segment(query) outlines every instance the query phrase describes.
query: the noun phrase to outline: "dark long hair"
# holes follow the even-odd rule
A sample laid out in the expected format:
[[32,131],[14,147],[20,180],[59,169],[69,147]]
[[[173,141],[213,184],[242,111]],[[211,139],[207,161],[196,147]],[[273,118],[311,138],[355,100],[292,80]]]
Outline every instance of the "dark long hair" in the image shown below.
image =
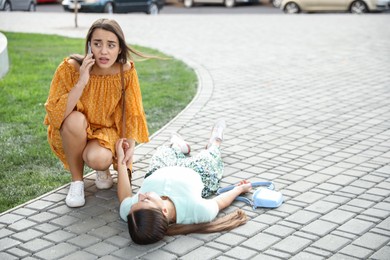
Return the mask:
[[132,239],[135,243],[143,245],[150,244],[160,241],[165,235],[167,231],[169,223],[167,218],[163,214],[161,210],[156,209],[152,208],[153,209],[143,209],[135,211],[131,213],[127,216],[128,227],[129,233]]
[[[117,58],[116,62],[124,64],[128,61],[133,59],[131,53],[143,58],[158,58],[158,57],[146,55],[128,46],[126,42],[124,34],[119,24],[115,20],[111,19],[102,18],[95,21],[90,28],[88,32],[86,37],[85,48],[85,54],[88,50],[88,44],[91,40],[93,32],[97,29],[102,29],[114,33],[117,37],[119,42],[119,46],[121,50]],[[69,57],[75,60],[81,65],[85,56],[77,54],[74,54]]]
[[244,211],[239,209],[222,217],[218,218],[211,222],[194,224],[177,224],[169,225],[167,218],[166,219],[161,210],[155,209],[141,209],[128,214],[128,227],[131,238],[135,243],[144,245],[147,244],[151,244],[162,240],[165,235],[171,236],[176,235],[194,233],[211,233],[231,230],[246,223],[248,219]]

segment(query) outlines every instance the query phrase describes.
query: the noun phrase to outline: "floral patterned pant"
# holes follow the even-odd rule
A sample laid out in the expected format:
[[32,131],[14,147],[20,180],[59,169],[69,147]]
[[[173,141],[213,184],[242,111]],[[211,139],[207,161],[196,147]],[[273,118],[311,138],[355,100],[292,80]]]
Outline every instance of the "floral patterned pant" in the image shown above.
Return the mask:
[[192,169],[200,175],[205,188],[202,191],[202,197],[205,198],[215,193],[219,187],[219,182],[222,177],[224,168],[221,156],[221,152],[217,146],[210,146],[207,150],[203,150],[195,156],[189,157],[185,155],[177,148],[165,146],[160,146],[151,159],[150,165],[145,177],[146,178],[160,168],[171,166],[179,166]]

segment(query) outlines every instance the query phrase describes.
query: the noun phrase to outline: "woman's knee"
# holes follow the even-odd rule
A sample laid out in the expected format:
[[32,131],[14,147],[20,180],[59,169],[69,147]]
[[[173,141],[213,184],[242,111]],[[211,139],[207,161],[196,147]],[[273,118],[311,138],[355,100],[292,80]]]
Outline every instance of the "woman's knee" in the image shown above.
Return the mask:
[[61,134],[67,133],[74,134],[85,134],[86,132],[87,124],[88,126],[87,120],[84,114],[80,112],[76,111],[72,111],[67,117],[62,124],[61,129]]
[[86,149],[84,149],[83,155],[83,159],[86,164],[91,168],[95,170],[106,170],[112,163],[113,162],[112,157],[113,156],[111,150],[108,149],[100,146],[101,145],[92,144],[94,145],[87,145]]

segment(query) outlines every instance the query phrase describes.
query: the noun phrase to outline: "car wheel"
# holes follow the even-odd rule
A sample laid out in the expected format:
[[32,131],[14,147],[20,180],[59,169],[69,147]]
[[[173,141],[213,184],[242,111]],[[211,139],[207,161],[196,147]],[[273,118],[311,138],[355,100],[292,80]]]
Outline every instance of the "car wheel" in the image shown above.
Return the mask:
[[350,7],[350,12],[353,13],[357,14],[366,13],[369,11],[366,5],[363,1],[358,0],[354,2],[353,2]]
[[114,8],[113,3],[109,2],[105,4],[104,9],[104,13],[113,14],[114,10]]
[[184,6],[187,8],[191,8],[193,5],[193,0],[184,0]]
[[226,5],[224,6],[230,8],[235,6],[235,0],[225,0],[224,4]]
[[273,6],[277,8],[280,8],[281,2],[283,0],[273,0],[271,1]]
[[299,7],[296,3],[292,2],[290,2],[286,4],[284,8],[284,12],[287,13],[291,14],[295,14],[300,12],[300,8]]
[[32,1],[29,6],[28,11],[33,12],[37,11],[36,10],[36,6]]
[[148,11],[147,13],[151,15],[157,15],[159,12],[158,6],[154,3],[151,3],[150,7],[149,5]]
[[4,11],[12,11],[12,7],[10,2],[8,1],[6,1],[3,8]]

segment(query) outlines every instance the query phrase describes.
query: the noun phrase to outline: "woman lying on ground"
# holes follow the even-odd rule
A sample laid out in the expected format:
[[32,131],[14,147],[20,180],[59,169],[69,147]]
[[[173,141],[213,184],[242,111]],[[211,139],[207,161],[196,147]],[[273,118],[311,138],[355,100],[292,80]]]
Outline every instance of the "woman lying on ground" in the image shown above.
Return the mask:
[[142,185],[137,194],[133,196],[131,184],[127,174],[124,159],[126,147],[121,138],[116,145],[116,150],[118,162],[118,185],[117,190],[120,203],[120,217],[127,222],[130,235],[133,241],[138,244],[150,244],[161,240],[166,235],[175,235],[193,233],[209,233],[230,230],[247,222],[247,218],[243,210],[238,210],[223,217],[215,219],[219,211],[229,206],[237,196],[251,190],[251,184],[245,180],[232,190],[210,199],[204,199],[215,193],[219,187],[219,182],[223,173],[223,165],[221,157],[220,146],[223,139],[225,124],[224,120],[219,120],[214,126],[209,142],[205,149],[194,157],[187,156],[190,150],[188,145],[179,135],[174,134],[171,139],[171,147],[163,146],[159,147],[151,160],[149,168]]

